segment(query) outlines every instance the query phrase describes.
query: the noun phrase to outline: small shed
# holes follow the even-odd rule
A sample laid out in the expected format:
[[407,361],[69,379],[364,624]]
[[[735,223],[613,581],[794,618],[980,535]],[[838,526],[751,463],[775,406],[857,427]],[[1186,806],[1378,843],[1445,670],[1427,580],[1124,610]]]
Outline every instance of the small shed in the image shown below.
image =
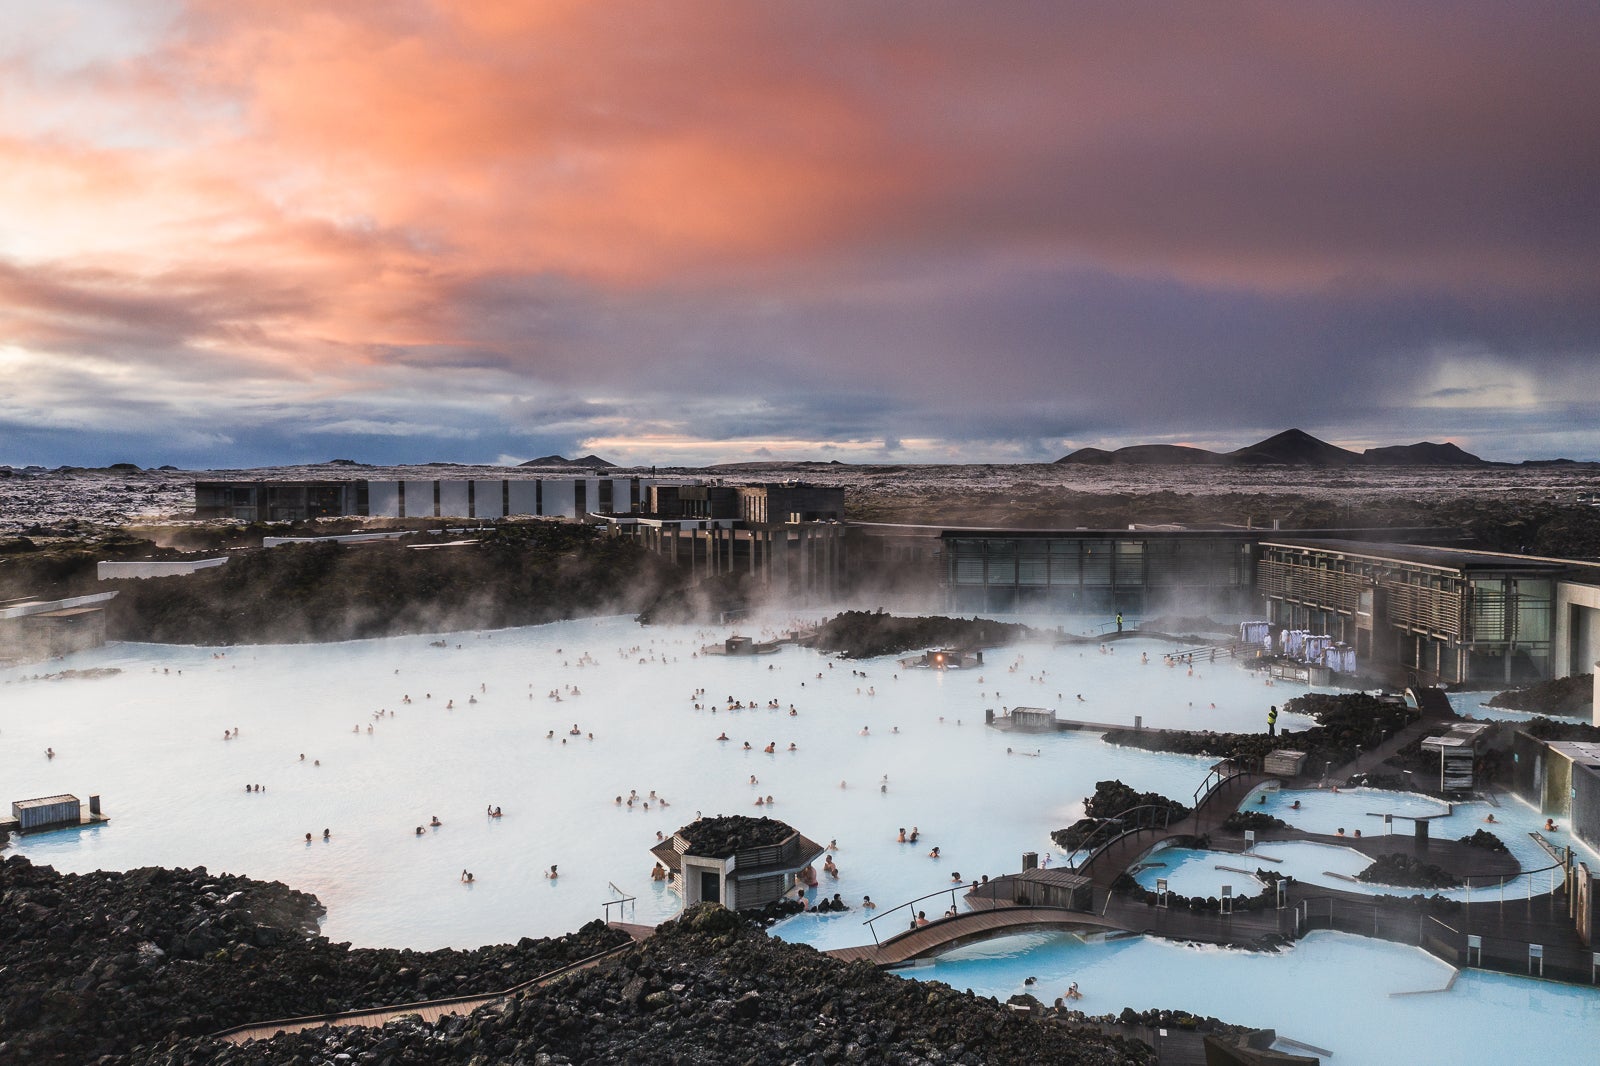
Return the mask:
[[992,711],[986,711],[986,721],[1000,728],[1019,731],[1052,732],[1057,729],[1057,716],[1054,710],[1045,708],[1018,706],[1010,709],[997,717],[992,717]]
[[18,824],[18,828],[24,832],[66,825],[78,825],[81,821],[81,803],[75,795],[64,794],[52,796],[13,801],[12,813]]
[[1267,775],[1288,778],[1298,777],[1303,769],[1307,757],[1306,753],[1285,749],[1279,749],[1268,753],[1263,762],[1263,770]]
[[1445,735],[1423,738],[1420,746],[1423,753],[1436,756],[1438,760],[1441,792],[1467,792],[1475,789],[1475,769],[1490,727],[1490,723],[1461,723],[1454,726]]
[[1022,871],[1011,878],[1012,902],[1019,905],[1045,906],[1084,911],[1091,910],[1091,879],[1066,869],[1030,868]]
[[701,902],[716,902],[737,910],[758,908],[783,898],[795,888],[797,874],[809,869],[825,849],[782,822],[774,819],[737,816],[705,817],[683,828],[650,850],[667,870],[669,884],[680,891],[685,907]]

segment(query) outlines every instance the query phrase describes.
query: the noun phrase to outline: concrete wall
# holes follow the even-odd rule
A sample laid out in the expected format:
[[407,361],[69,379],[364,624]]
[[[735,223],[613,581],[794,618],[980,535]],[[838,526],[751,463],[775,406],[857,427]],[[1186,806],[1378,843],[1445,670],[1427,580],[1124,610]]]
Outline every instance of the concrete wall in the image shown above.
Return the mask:
[[509,484],[509,514],[533,516],[540,514],[538,504],[539,480],[511,480]]
[[1600,847],[1600,773],[1581,763],[1572,766],[1570,784],[1571,792],[1569,816],[1569,827],[1574,835],[1592,847]]
[[575,504],[574,481],[569,479],[549,479],[542,482],[543,505],[540,513],[544,515],[571,518],[576,517]]
[[405,485],[405,517],[437,517],[434,501],[434,487],[436,483],[431,480],[406,480]]
[[473,516],[479,518],[499,518],[504,516],[505,481],[499,480],[474,480],[473,485]]
[[99,580],[125,579],[140,579],[169,576],[181,576],[191,574],[199,570],[220,566],[228,563],[228,556],[194,560],[156,561],[152,560],[120,561],[98,561],[97,566],[97,576]]
[[1553,638],[1553,676],[1564,677],[1576,673],[1589,672],[1600,655],[1600,586],[1563,580],[1556,585],[1555,628]]
[[368,512],[369,516],[400,518],[399,481],[369,481],[368,486]]
[[440,517],[470,517],[472,512],[470,504],[468,482],[464,480],[456,481],[442,480],[438,483],[439,489],[439,509],[438,513]]

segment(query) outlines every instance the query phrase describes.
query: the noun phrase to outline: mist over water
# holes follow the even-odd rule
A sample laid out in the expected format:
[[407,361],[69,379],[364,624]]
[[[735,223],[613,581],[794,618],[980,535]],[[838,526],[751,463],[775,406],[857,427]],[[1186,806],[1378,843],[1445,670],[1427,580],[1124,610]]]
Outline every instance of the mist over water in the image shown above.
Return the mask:
[[[328,907],[326,934],[370,946],[462,946],[564,932],[600,915],[613,885],[637,899],[636,919],[655,922],[676,913],[678,898],[648,878],[650,845],[702,812],[778,816],[821,843],[837,837],[842,879],[826,886],[854,904],[866,893],[891,904],[933,890],[959,871],[967,878],[1015,870],[1023,850],[1052,851],[1048,833],[1073,821],[1097,780],[1116,776],[1137,787],[1188,798],[1210,760],[1108,747],[1093,734],[1009,734],[983,727],[983,708],[1032,704],[1095,720],[1254,728],[1266,707],[1298,690],[1270,688],[1233,666],[1165,669],[1157,641],[1124,640],[1115,653],[1031,643],[992,651],[983,670],[900,670],[892,658],[855,663],[788,646],[771,657],[698,656],[699,648],[731,632],[603,618],[516,629],[311,645],[199,648],[126,643],[0,674],[0,773],[14,799],[65,792],[103,795],[109,826],[21,838],[19,851],[64,870],[196,865],[282,881],[317,894]],[[825,923],[809,939],[833,945],[871,939],[852,914]],[[105,679],[24,680],[40,672],[96,666],[122,669]],[[894,843],[899,826],[921,828],[919,847]],[[652,789],[671,805],[643,807]],[[755,709],[721,711],[729,697]],[[541,876],[553,862],[562,874],[554,883]],[[637,791],[633,808],[614,803]]]

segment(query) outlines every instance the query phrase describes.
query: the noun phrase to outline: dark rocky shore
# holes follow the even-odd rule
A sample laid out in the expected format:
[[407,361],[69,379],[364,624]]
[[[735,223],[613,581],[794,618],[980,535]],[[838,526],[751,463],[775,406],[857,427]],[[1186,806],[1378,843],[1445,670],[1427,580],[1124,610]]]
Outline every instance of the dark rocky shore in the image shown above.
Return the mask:
[[95,1063],[101,1066],[352,1062],[391,1066],[427,1063],[1016,1063],[1140,1064],[1155,1061],[1148,1046],[1103,1034],[1068,1017],[1039,1018],[940,984],[914,982],[768,938],[757,925],[717,907],[698,908],[612,961],[435,1026],[409,1015],[380,1028],[319,1029],[235,1047],[204,1035],[242,1023],[504,989],[627,940],[596,922],[569,936],[465,951],[358,950],[315,935],[316,899],[286,887],[197,869],[63,875],[15,856],[0,867],[0,1063]]
[[205,871],[155,868],[68,876],[15,855],[0,863],[0,1063],[118,1064],[167,1061],[172,1048],[187,1048],[196,1037],[242,1023],[504,989],[628,940],[597,921],[565,937],[459,951],[358,950],[315,933],[322,908],[315,898],[282,885]]

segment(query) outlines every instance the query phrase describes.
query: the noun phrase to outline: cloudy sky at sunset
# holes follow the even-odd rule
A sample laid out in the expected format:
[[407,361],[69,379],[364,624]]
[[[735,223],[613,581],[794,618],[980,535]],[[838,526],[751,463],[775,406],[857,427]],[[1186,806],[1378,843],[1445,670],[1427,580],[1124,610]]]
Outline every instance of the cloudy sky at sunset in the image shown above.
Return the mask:
[[1233,448],[1293,425],[1347,446],[1449,439],[1490,458],[1600,457],[1600,11],[1593,3],[1234,3],[494,2],[490,0],[0,0],[0,463],[244,466],[319,460],[510,462],[552,452],[667,465],[768,457],[909,462],[1052,460],[1078,446],[1165,441]]

